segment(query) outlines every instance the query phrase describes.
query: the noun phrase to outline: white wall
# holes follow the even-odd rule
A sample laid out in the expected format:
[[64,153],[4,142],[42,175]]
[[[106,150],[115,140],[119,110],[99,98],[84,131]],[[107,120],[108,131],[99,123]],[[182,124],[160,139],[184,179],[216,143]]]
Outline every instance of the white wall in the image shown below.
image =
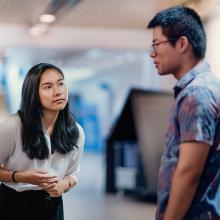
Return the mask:
[[206,23],[207,42],[207,51],[206,58],[207,60],[210,64],[212,69],[216,76],[220,79],[220,38],[220,16],[215,16],[217,17],[214,17]]
[[[136,55],[136,59],[132,61],[124,63],[116,67],[107,69],[104,71],[99,73],[94,77],[84,81],[78,82],[72,86],[75,90],[79,92],[85,101],[89,103],[95,103],[97,106],[99,111],[99,115],[101,119],[102,130],[104,135],[107,134],[109,129],[111,125],[121,112],[123,106],[129,92],[131,88],[140,88],[148,90],[153,90],[164,91],[166,92],[171,91],[175,81],[172,76],[158,76],[157,72],[155,68],[151,59],[147,53],[142,51],[137,51]],[[108,89],[102,89],[102,84],[107,85]]]

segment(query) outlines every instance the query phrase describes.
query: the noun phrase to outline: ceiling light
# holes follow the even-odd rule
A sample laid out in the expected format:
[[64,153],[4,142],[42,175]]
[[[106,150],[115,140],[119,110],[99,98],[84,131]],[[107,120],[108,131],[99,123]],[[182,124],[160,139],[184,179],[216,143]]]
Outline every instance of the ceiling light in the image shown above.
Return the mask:
[[43,14],[39,16],[39,20],[44,23],[53,23],[56,19],[56,17],[54,15],[50,14]]

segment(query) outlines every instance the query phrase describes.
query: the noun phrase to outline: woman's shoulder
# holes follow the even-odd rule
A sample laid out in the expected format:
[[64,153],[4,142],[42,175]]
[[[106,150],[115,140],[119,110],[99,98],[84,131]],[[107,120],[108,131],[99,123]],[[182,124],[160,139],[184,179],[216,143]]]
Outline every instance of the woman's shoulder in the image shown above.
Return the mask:
[[81,148],[81,152],[84,147],[85,139],[85,135],[84,131],[82,127],[79,123],[76,122],[77,128],[78,126],[79,134],[78,143],[78,147]]
[[21,129],[20,123],[21,125],[19,116],[15,115],[12,115],[5,119],[0,125],[0,139],[3,141],[5,141],[5,139],[10,139],[14,141],[16,141],[16,138],[19,137],[20,133],[20,127]]
[[21,124],[21,120],[19,115],[18,114],[14,114],[10,116],[9,119],[10,120],[12,121],[10,122],[17,126],[20,126]]
[[21,123],[20,118],[18,114],[13,114],[15,115],[12,115],[5,119],[1,124],[1,129],[13,129],[20,128]]
[[79,135],[80,137],[85,136],[84,131],[84,130],[81,125],[77,122],[76,123],[77,127],[79,131]]

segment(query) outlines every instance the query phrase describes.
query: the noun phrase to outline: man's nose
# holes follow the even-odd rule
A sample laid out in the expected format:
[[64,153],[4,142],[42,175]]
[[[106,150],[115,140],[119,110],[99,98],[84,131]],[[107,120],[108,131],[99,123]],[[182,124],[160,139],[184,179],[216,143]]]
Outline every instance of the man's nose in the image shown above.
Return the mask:
[[155,50],[153,49],[155,48],[150,48],[150,53],[149,54],[151,58],[155,58],[157,55]]

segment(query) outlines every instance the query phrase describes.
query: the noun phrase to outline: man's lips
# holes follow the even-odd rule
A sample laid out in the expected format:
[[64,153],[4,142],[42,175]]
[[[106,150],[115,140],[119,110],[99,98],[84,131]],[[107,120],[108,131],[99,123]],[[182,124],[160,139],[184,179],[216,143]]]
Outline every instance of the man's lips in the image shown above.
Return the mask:
[[156,62],[154,62],[155,67],[158,68],[158,63]]

